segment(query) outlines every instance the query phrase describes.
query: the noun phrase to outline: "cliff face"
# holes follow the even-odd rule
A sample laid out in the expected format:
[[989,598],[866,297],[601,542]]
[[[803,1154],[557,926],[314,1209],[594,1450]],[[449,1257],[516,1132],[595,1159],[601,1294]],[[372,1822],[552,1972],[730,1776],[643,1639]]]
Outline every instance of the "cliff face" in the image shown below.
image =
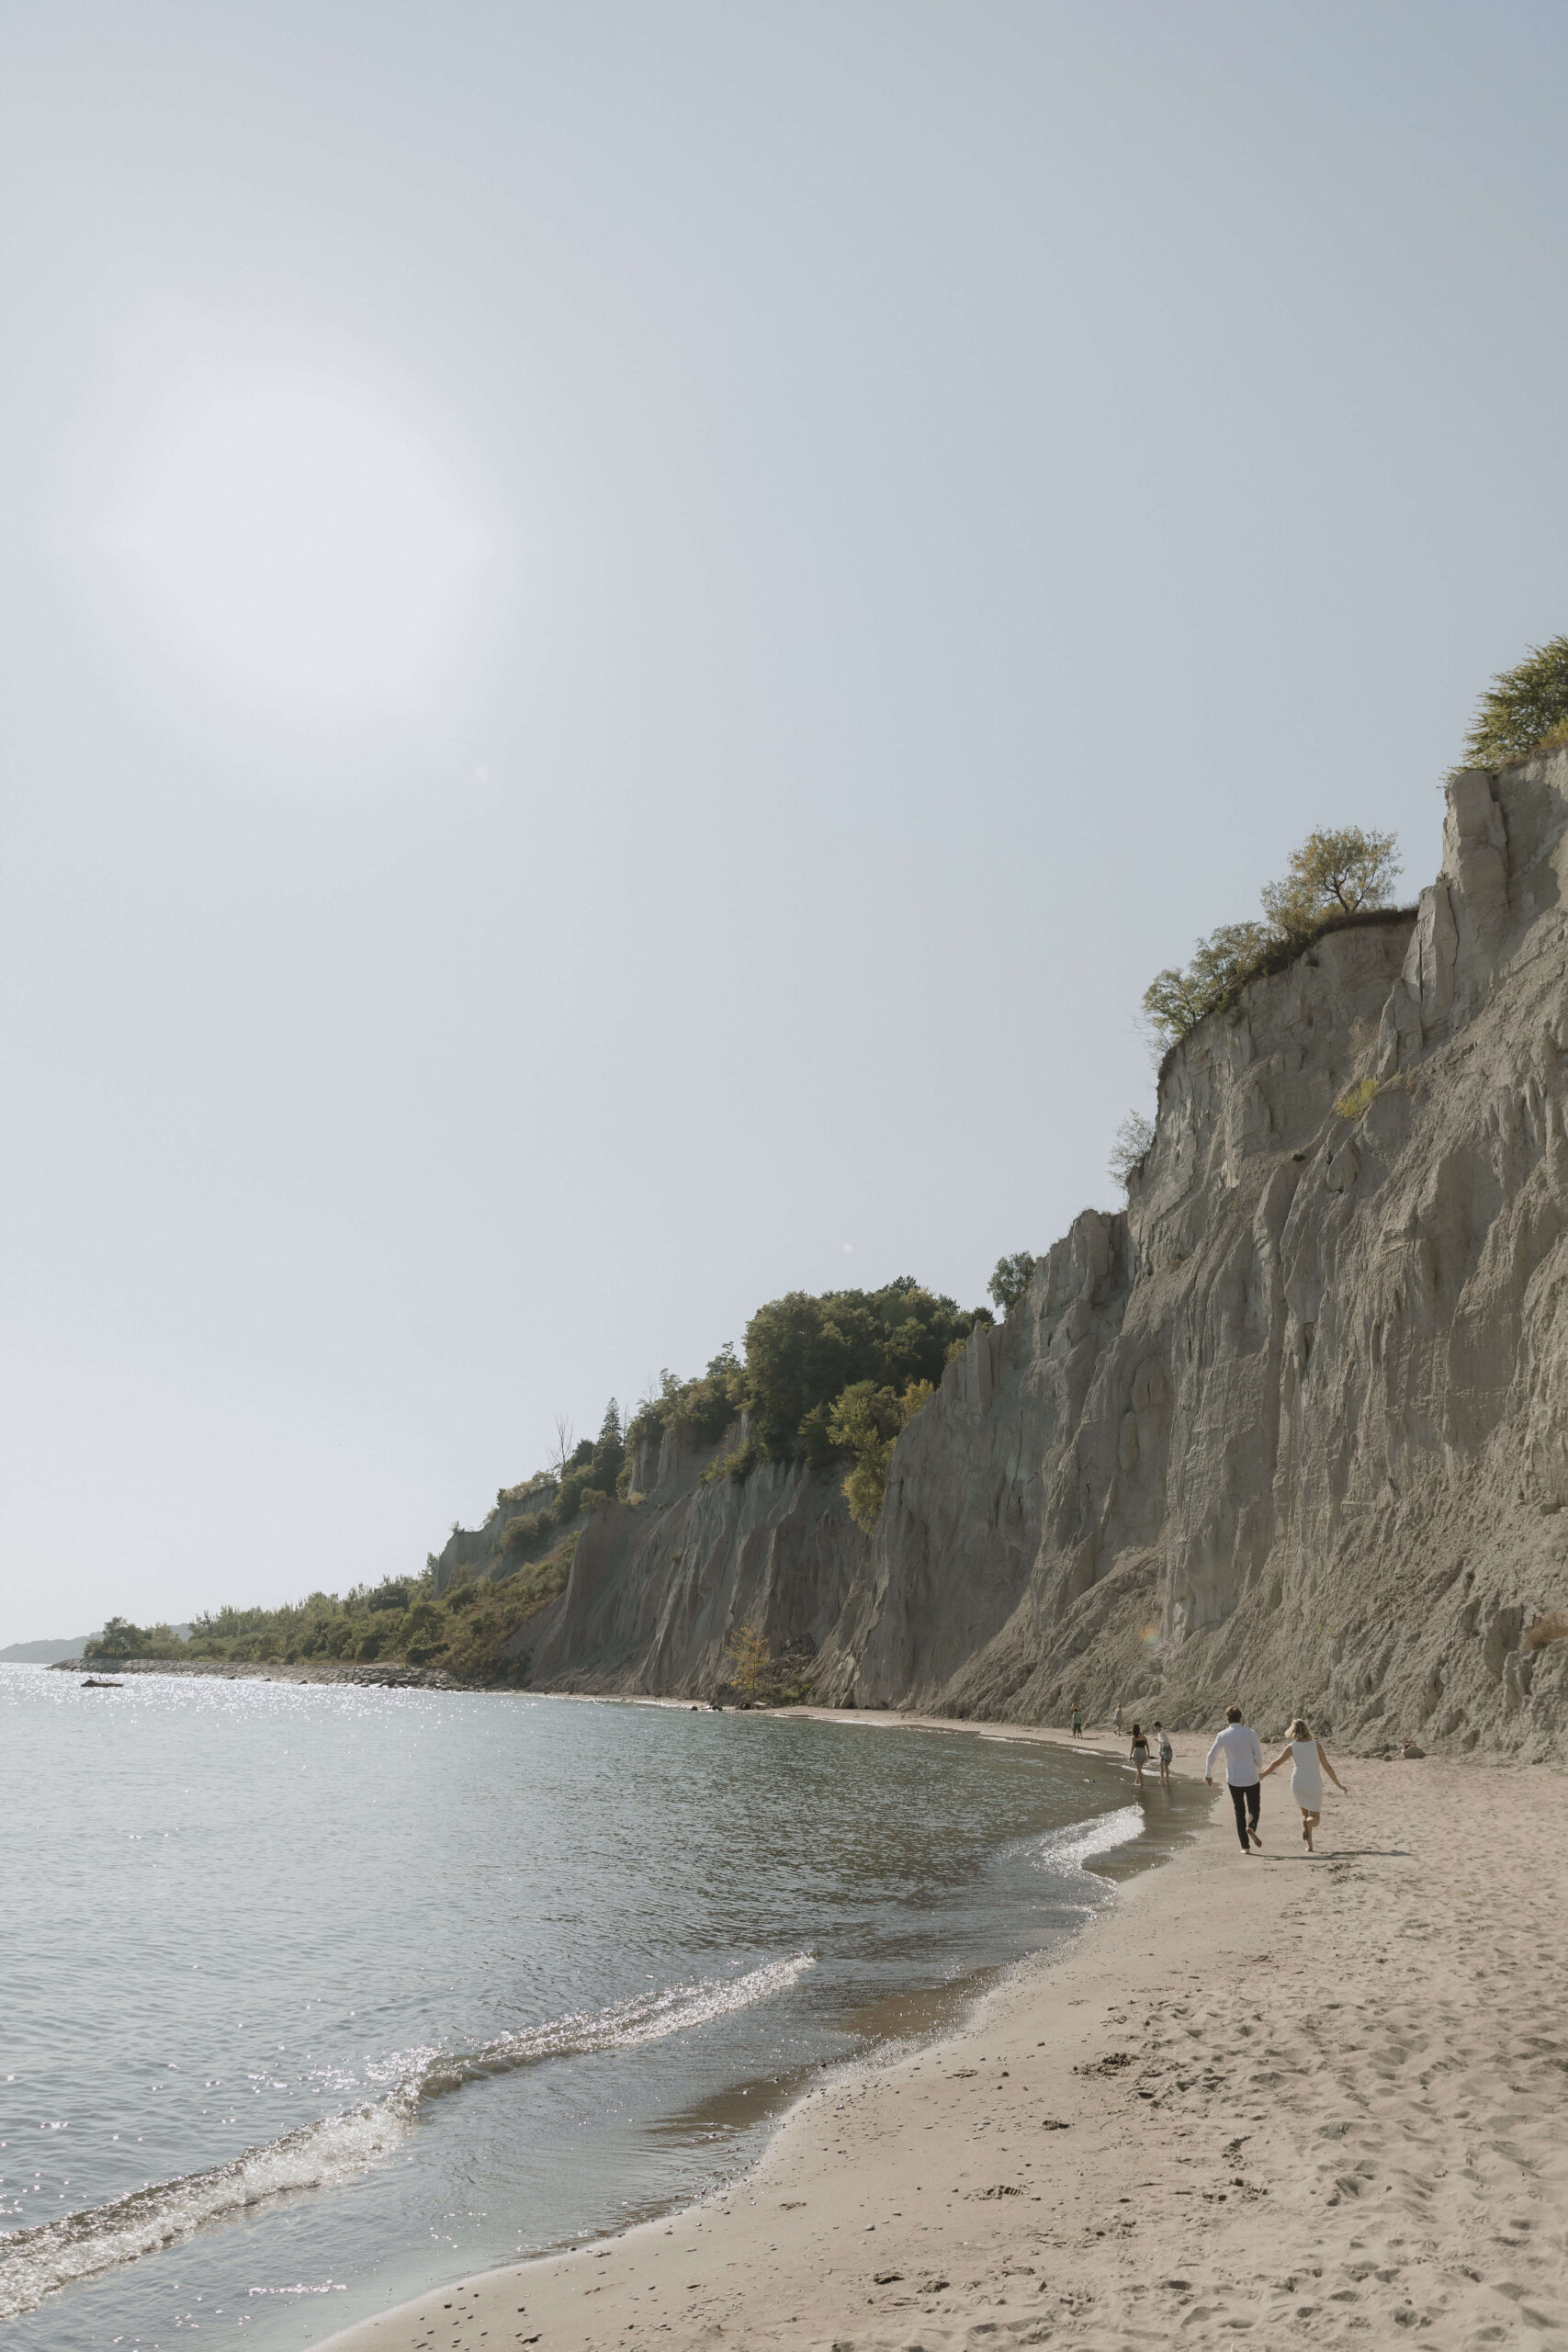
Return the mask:
[[[815,1648],[824,1698],[1025,1719],[1060,1717],[1072,1695],[1179,1723],[1206,1720],[1234,1694],[1269,1724],[1301,1708],[1356,1745],[1413,1735],[1430,1747],[1495,1746],[1529,1756],[1568,1755],[1568,1639],[1534,1652],[1521,1639],[1536,1617],[1568,1601],[1568,752],[1450,786],[1441,874],[1417,910],[1330,932],[1285,971],[1250,984],[1232,1012],[1212,1015],[1167,1058],[1155,1140],[1122,1216],[1086,1212],[1043,1261],[1003,1329],[979,1331],[897,1447],[880,1526],[869,1542],[850,1522],[834,1475],[763,1466],[742,1486],[698,1483],[705,1462],[667,1440],[660,1461],[638,1464],[641,1507],[601,1511],[587,1524],[566,1594],[527,1629],[536,1686],[705,1693],[720,1679],[728,1634],[743,1623]],[[1357,1086],[1359,1115],[1335,1108]]]
[[820,1650],[835,1636],[867,1551],[867,1540],[850,1520],[840,1490],[842,1473],[813,1474],[796,1466],[761,1463],[744,1482],[701,1483],[700,1471],[723,1449],[693,1447],[675,1430],[666,1433],[657,1456],[641,1448],[634,1466],[633,1486],[646,1499],[635,1508],[605,1506],[591,1515],[579,1539],[567,1592],[525,1629],[519,1645],[531,1649],[535,1687],[635,1690],[705,1696],[732,1671],[724,1662],[729,1635],[743,1624],[765,1630],[776,1654],[787,1649]]

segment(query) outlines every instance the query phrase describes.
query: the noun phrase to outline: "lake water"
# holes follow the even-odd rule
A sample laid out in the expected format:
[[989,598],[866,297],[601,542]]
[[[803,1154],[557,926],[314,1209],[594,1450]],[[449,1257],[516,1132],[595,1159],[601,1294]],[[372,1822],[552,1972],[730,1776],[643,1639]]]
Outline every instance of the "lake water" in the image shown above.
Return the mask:
[[159,2346],[198,2327],[267,2347],[298,2346],[445,2278],[604,2232],[705,2190],[743,2165],[808,2072],[933,2022],[979,1980],[1068,1930],[1110,1893],[1082,1864],[1144,1835],[1127,1776],[1101,1758],[969,1736],[558,1699],[152,1678],[89,1692],[71,1674],[0,1668],[0,1752],[7,1800],[0,1887],[6,1938],[0,2091],[0,2305],[16,2352]]

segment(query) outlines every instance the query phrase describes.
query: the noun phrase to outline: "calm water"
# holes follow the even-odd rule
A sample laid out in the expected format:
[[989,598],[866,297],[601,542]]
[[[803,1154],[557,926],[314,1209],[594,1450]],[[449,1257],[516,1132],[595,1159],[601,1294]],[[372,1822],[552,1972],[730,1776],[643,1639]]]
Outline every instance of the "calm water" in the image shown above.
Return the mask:
[[270,2347],[299,2346],[439,2279],[604,2231],[707,2187],[745,2161],[804,2073],[925,2015],[916,1996],[1008,1963],[1062,1932],[1108,1895],[1081,1862],[1141,1833],[1126,1777],[1100,1759],[973,1737],[547,1699],[149,1679],[95,1693],[66,1674],[0,1668],[0,1739],[8,1804],[0,1876],[6,1941],[0,2079],[0,2304],[9,2347],[155,2346],[198,2326]]

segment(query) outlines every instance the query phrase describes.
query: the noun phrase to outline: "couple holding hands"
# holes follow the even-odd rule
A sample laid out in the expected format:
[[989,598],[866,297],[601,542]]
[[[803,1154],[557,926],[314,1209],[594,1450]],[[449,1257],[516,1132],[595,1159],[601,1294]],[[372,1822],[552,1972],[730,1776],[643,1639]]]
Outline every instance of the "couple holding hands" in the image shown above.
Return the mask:
[[1319,1822],[1323,1804],[1322,1773],[1325,1771],[1342,1793],[1348,1793],[1320,1742],[1314,1737],[1304,1718],[1297,1717],[1291,1725],[1285,1747],[1270,1765],[1263,1767],[1261,1749],[1255,1732],[1244,1723],[1240,1707],[1230,1707],[1225,1726],[1214,1738],[1205,1763],[1205,1783],[1212,1785],[1216,1760],[1223,1758],[1235,1816],[1236,1829],[1244,1855],[1262,1849],[1258,1829],[1262,1780],[1289,1763],[1292,1768],[1291,1792],[1302,1814],[1302,1837],[1309,1855],[1314,1852],[1313,1834]]

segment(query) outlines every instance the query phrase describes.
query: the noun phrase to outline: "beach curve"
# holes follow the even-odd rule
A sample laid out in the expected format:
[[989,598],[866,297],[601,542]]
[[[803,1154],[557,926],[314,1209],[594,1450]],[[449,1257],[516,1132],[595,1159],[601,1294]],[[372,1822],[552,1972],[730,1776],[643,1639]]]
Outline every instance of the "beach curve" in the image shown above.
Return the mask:
[[[589,2249],[493,2271],[421,2297],[332,2337],[329,2352],[594,2352],[613,2342],[905,2352],[1014,2341],[1111,2352],[1145,2341],[1218,2342],[1277,2324],[1305,2344],[1385,2343],[1396,2327],[1443,2346],[1551,2340],[1568,2324],[1568,2260],[1557,2228],[1568,2173],[1561,2115],[1568,2058],[1561,1962],[1568,1909],[1560,1872],[1540,1867],[1568,1828],[1568,1781],[1548,1767],[1348,1759],[1350,1797],[1331,1801],[1317,1860],[1302,1854],[1292,1807],[1269,1791],[1262,1860],[1243,1860],[1224,1807],[1162,1868],[1136,1876],[1072,1939],[1006,1981],[954,2036],[834,2079],[794,2107],[755,2167],[716,2198]],[[1178,1772],[1201,1778],[1205,1742],[1179,1736]]]

